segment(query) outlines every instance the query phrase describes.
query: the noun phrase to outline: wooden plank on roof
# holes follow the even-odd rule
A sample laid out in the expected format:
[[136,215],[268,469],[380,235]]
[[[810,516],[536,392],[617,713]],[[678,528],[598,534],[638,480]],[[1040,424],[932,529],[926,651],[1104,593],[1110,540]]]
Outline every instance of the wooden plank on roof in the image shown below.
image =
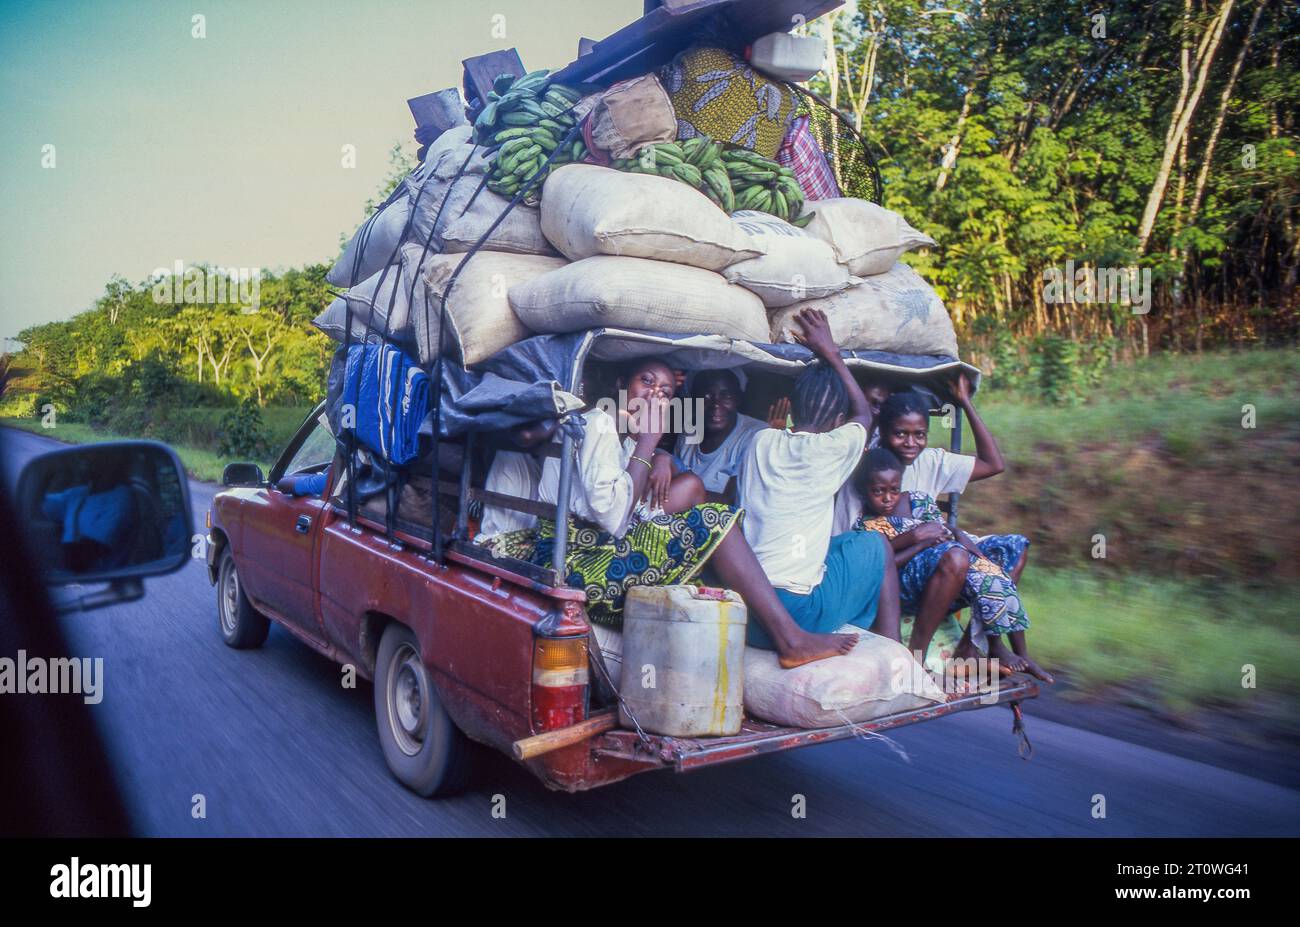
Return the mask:
[[516,48],[495,51],[462,60],[465,73],[465,90],[468,104],[476,97],[486,103],[488,94],[492,89],[493,81],[502,74],[511,74],[517,77],[522,76],[526,73]]

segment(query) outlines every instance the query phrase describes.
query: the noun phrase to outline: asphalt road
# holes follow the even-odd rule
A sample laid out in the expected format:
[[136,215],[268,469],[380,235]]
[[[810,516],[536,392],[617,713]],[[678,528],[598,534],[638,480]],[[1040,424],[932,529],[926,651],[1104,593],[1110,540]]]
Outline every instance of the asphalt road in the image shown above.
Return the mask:
[[[143,601],[60,618],[74,656],[103,657],[103,701],[94,708],[139,833],[170,836],[451,835],[1131,836],[1300,834],[1300,791],[1052,721],[1028,719],[1036,754],[1029,762],[1018,758],[1008,709],[992,708],[904,728],[884,740],[839,742],[685,774],[658,771],[577,796],[550,792],[509,759],[484,752],[474,789],[458,797],[428,802],[408,792],[390,777],[376,742],[370,684],[343,689],[339,668],[275,626],[262,650],[234,651],[218,637],[214,592],[199,560],[174,575],[148,581]],[[56,445],[40,436],[5,430],[6,467]],[[196,526],[200,528],[215,487],[191,481]],[[205,797],[206,818],[191,816],[196,794]],[[791,813],[801,795],[807,816]],[[1106,816],[1093,816],[1102,795]]]

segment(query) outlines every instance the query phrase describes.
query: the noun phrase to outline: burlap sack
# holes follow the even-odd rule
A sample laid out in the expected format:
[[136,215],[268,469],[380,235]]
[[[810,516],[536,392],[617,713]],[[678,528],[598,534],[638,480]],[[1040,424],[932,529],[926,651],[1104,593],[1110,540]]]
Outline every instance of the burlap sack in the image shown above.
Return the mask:
[[677,127],[676,117],[672,102],[657,78],[652,73],[616,83],[600,96],[591,112],[591,137],[596,146],[614,158],[629,158],[646,145],[675,140]]
[[[485,188],[483,174],[467,174],[452,180],[473,146],[467,144],[446,150],[440,163],[446,167],[447,177],[437,176],[442,169],[435,165],[425,176],[408,178],[407,191],[413,215],[407,240],[421,245],[432,240],[434,251],[463,252],[473,247],[504,211],[509,200]],[[482,246],[488,250],[525,254],[556,255],[541,231],[539,210],[520,203],[510,210]]]
[[344,288],[354,286],[378,272],[391,261],[395,260],[395,253],[407,229],[410,207],[408,199],[400,194],[371,214],[350,240],[342,255],[326,275],[326,281],[335,286]]
[[542,190],[541,227],[543,234],[562,254],[574,261],[597,255],[618,255],[684,264],[717,271],[739,260],[757,257],[760,253],[727,215],[705,195],[677,180],[580,164],[563,166],[548,177]]
[[[381,302],[379,313],[372,315],[372,307],[368,304],[359,305],[360,312],[354,311],[351,326],[351,343],[380,343],[386,340],[400,343],[405,340],[407,334],[399,332],[391,332],[386,339],[383,335],[385,328],[385,306]],[[347,307],[345,299],[341,297],[333,300],[325,310],[312,320],[311,324],[334,341],[344,344],[347,319]],[[366,322],[374,318],[373,327],[368,330]]]
[[695,267],[640,258],[602,255],[580,260],[510,289],[509,302],[524,325],[538,333],[560,333],[600,327],[615,327],[655,332],[720,334],[737,339],[764,342],[768,333],[766,315],[760,298],[742,288],[728,284],[720,275]]
[[813,213],[814,217],[805,228],[808,233],[828,243],[832,248],[836,257],[853,275],[864,276],[887,273],[905,252],[920,247],[935,246],[934,240],[911,226],[901,215],[865,200],[843,197],[806,202],[802,214]]
[[954,328],[942,301],[925,280],[907,265],[898,262],[888,273],[867,277],[856,285],[828,297],[800,302],[772,312],[770,316],[772,343],[795,342],[790,332],[798,327],[795,317],[805,306],[825,311],[837,344],[842,348],[885,351],[904,354],[958,357],[958,347]]
[[[446,314],[451,336],[465,365],[471,365],[486,359],[498,351],[533,335],[512,310],[507,295],[511,288],[523,284],[564,265],[563,259],[534,255],[523,255],[480,250],[470,257],[464,254],[444,254],[432,256],[425,262],[422,282],[428,287],[429,301],[411,306],[411,327],[421,363],[430,363],[435,353],[443,298],[447,300]],[[468,257],[469,263],[452,284],[451,277],[456,268]]]

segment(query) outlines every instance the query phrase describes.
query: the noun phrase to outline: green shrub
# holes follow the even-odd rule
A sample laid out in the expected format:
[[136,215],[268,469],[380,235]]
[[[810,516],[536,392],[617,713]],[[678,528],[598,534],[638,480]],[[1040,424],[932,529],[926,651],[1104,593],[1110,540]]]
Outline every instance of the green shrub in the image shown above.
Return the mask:
[[1083,378],[1080,366],[1080,348],[1079,343],[1058,335],[1047,335],[1040,338],[1035,348],[1039,358],[1039,371],[1038,384],[1043,400],[1054,405],[1076,404],[1083,399]]
[[269,451],[269,443],[260,408],[252,397],[248,397],[236,408],[226,413],[221,422],[223,434],[218,452],[223,457],[261,460]]

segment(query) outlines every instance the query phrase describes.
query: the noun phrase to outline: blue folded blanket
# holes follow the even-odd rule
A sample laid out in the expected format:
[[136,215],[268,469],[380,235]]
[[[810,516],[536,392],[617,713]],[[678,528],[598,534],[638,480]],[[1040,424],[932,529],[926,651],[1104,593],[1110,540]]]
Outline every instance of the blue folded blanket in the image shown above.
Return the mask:
[[430,408],[430,378],[404,353],[390,344],[357,344],[349,347],[342,401],[355,405],[355,430],[357,441],[393,464],[402,465],[414,460],[418,453],[418,431]]

